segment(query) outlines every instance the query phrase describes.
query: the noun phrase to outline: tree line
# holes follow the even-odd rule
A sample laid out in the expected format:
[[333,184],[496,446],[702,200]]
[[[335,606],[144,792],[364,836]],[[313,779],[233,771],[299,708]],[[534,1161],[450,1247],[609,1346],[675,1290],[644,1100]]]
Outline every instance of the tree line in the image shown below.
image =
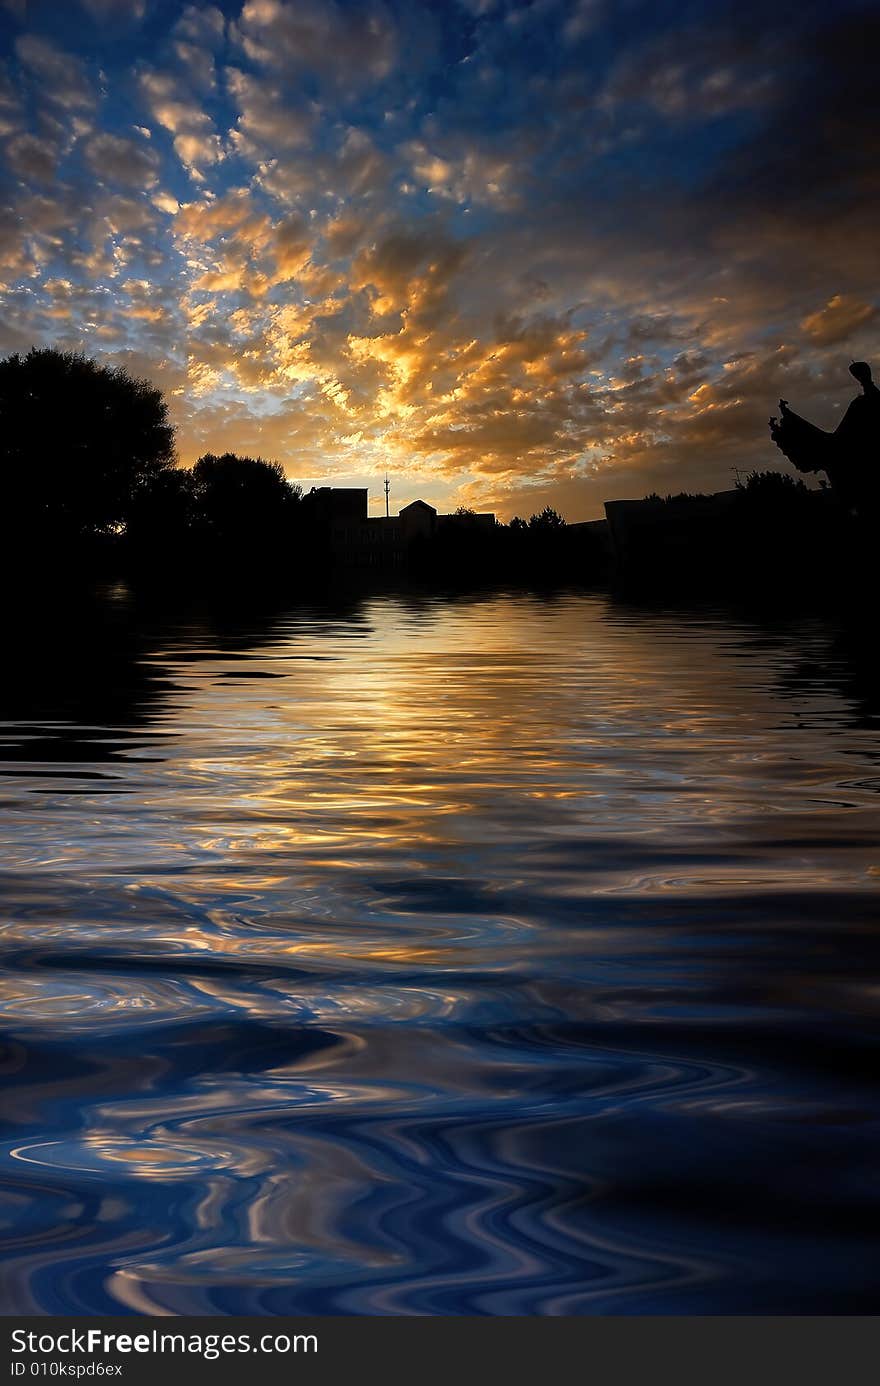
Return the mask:
[[[150,382],[77,353],[38,348],[0,360],[0,447],[5,473],[5,547],[7,554],[25,550],[45,558],[71,554],[123,555],[146,566],[182,562],[226,561],[233,555],[268,563],[320,563],[320,536],[314,533],[301,486],[288,480],[280,463],[226,452],[204,454],[191,468],[178,465],[167,402],[162,392]],[[482,564],[550,560],[553,543],[565,528],[563,517],[549,507],[525,520],[517,517],[487,537],[485,530],[470,536],[466,523],[457,527],[455,556],[447,540],[416,556],[424,568],[449,563]]]
[[[6,570],[33,580],[45,572],[137,572],[159,582],[189,572],[220,584],[290,576],[297,583],[332,572],[332,544],[316,507],[277,462],[225,452],[207,452],[191,467],[179,466],[166,399],[152,383],[77,353],[34,349],[0,360],[0,448],[4,481],[0,552]],[[568,525],[553,507],[488,530],[460,509],[457,522],[413,543],[406,557],[409,571],[434,583],[616,579],[702,590],[720,585],[778,590],[786,586],[808,587],[814,569],[826,586],[835,571],[850,572],[852,555],[873,547],[873,527],[855,523],[829,492],[808,490],[797,477],[758,471],[737,484],[733,503],[717,514],[702,513],[703,496],[650,496],[659,512],[639,538],[638,558],[621,559],[595,531]]]
[[301,497],[301,489],[288,482],[280,465],[257,458],[205,454],[192,469],[178,466],[167,403],[161,391],[147,381],[135,378],[121,367],[106,367],[80,354],[35,348],[23,356],[16,354],[0,361],[0,446],[5,472],[7,538],[33,541],[44,547],[54,543],[67,547],[78,542],[123,539],[131,544],[162,543],[184,536],[223,543],[259,532],[265,541],[278,537]]

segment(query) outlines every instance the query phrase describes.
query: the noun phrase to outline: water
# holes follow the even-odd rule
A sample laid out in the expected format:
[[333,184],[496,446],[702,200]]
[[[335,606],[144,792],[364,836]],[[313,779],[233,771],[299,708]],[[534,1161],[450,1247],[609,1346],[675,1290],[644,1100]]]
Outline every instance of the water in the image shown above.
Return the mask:
[[759,624],[729,613],[638,610],[596,595],[486,596],[448,600],[389,595],[264,613],[144,609],[120,587],[87,609],[60,604],[6,633],[12,668],[2,695],[4,1138],[0,1159],[4,1313],[594,1314],[876,1311],[880,1304],[877,1064],[880,680],[859,639],[814,618]]

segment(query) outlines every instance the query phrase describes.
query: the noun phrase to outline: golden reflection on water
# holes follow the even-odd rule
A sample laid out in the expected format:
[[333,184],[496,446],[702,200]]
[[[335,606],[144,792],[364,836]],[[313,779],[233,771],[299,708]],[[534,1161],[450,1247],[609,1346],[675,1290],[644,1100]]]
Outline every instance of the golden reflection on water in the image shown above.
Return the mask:
[[[130,753],[117,780],[69,801],[63,777],[51,787],[41,781],[43,811],[29,833],[17,822],[11,864],[39,872],[54,869],[127,877],[133,888],[162,887],[171,871],[177,900],[213,901],[208,939],[195,921],[169,938],[150,920],[150,935],[188,948],[237,949],[241,940],[222,938],[222,902],[239,896],[242,909],[286,891],[304,902],[347,875],[367,881],[385,866],[400,875],[469,873],[474,846],[496,853],[509,843],[507,871],[516,874],[518,852],[540,853],[542,840],[564,833],[583,839],[594,891],[687,890],[690,874],[602,872],[600,838],[652,840],[686,833],[690,842],[747,829],[771,840],[836,795],[848,747],[839,743],[831,763],[813,756],[816,721],[838,710],[834,695],[785,707],[738,648],[718,641],[714,622],[609,618],[603,600],[500,598],[472,605],[410,604],[385,598],[368,603],[349,627],[290,616],[268,643],[241,654],[206,648],[161,651],[155,661],[175,689],[149,729],[161,742],[159,757],[147,762]],[[693,885],[738,889],[752,880],[780,888],[807,868],[822,885],[854,867],[837,849],[832,864],[778,850],[744,871],[742,861],[693,876]],[[875,800],[853,787],[846,802],[850,821]],[[359,955],[406,958],[412,950],[360,944]],[[298,940],[287,951],[321,952],[327,943]],[[578,877],[554,885],[562,893],[583,888]],[[796,723],[806,712],[812,725],[804,731]],[[768,720],[780,734],[767,738]]]
[[[734,629],[720,640],[717,621],[611,611],[603,599],[500,597],[470,604],[413,603],[383,597],[366,603],[349,624],[291,615],[245,653],[214,647],[185,630],[149,660],[172,689],[109,782],[68,797],[63,772],[54,784],[40,780],[41,813],[26,814],[31,781],[12,782],[19,809],[8,864],[29,869],[36,893],[42,873],[59,871],[127,891],[130,905],[113,919],[112,939],[141,940],[153,956],[205,952],[216,958],[275,957],[338,968],[349,963],[441,967],[467,951],[469,966],[496,950],[499,930],[539,953],[542,943],[526,922],[505,914],[504,899],[521,881],[538,875],[543,894],[562,900],[591,895],[780,890],[809,879],[819,889],[874,879],[874,784],[853,784],[852,762],[873,734],[838,728],[817,747],[824,720],[839,717],[840,697],[813,689],[785,703],[771,676],[785,674],[785,646],[751,660],[746,637]],[[136,999],[111,986],[87,995],[57,976],[6,980],[2,998],[7,1014],[82,1017],[96,1005],[109,1013],[137,1006],[162,1012],[180,1005],[172,987],[157,983]],[[399,882],[468,879],[477,872],[481,905],[494,919],[492,937],[463,945],[459,905],[447,919],[439,898],[418,942],[401,925],[424,908]],[[811,836],[811,821],[837,803],[846,778],[846,842]],[[83,945],[108,931],[99,922],[76,925]],[[293,912],[282,928],[260,929],[284,902]],[[694,858],[672,869],[663,857],[672,843]],[[542,865],[565,843],[565,871]],[[50,913],[39,918],[44,942],[55,929]],[[29,904],[26,937],[39,910],[37,893]],[[15,941],[15,918],[4,929]],[[69,943],[71,925],[57,926]]]
[[[803,705],[786,708],[768,687],[754,683],[751,663],[720,645],[713,628],[673,626],[671,619],[609,621],[603,601],[561,599],[555,603],[501,598],[471,607],[437,605],[413,611],[402,600],[370,602],[351,630],[290,618],[270,644],[230,657],[221,650],[200,649],[178,662],[172,647],[159,660],[175,691],[150,730],[167,734],[158,760],[146,763],[130,755],[119,779],[79,798],[79,812],[71,819],[62,779],[43,802],[51,824],[62,829],[12,844],[21,865],[119,869],[121,853],[131,852],[131,877],[143,885],[157,864],[181,871],[198,862],[198,888],[272,890],[289,882],[285,867],[295,869],[298,889],[318,889],[324,873],[369,871],[384,854],[405,869],[417,870],[427,854],[447,853],[449,868],[461,862],[469,844],[525,836],[530,847],[561,828],[647,835],[683,824],[698,832],[736,826],[737,819],[807,813],[824,792],[834,792],[845,745],[830,766],[811,755],[822,699],[808,699],[812,727],[798,734]],[[765,735],[768,720],[780,730],[775,743]],[[222,677],[244,671],[273,678]],[[536,807],[531,823],[523,810],[526,799]],[[233,868],[237,860],[246,868],[237,883]],[[540,806],[564,805],[563,817]]]

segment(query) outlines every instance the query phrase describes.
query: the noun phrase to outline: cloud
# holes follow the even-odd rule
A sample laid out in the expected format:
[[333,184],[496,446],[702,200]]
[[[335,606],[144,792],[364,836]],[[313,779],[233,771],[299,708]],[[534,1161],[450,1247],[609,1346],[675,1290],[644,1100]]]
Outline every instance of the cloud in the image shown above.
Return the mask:
[[184,40],[213,49],[219,48],[225,39],[226,21],[223,13],[218,7],[208,4],[190,4],[185,6],[174,27],[175,34]]
[[[338,206],[353,201],[379,203],[387,196],[393,174],[393,166],[367,130],[337,123],[329,133],[325,144],[317,149],[302,142],[300,147],[283,150],[274,158],[268,158],[258,164],[257,181],[267,194],[281,202],[289,204],[304,203],[311,207],[322,201]],[[246,145],[241,145],[242,152],[249,152]]]
[[291,277],[302,269],[310,254],[313,238],[313,233],[307,219],[295,213],[288,216],[275,227],[275,257],[279,277]]
[[68,110],[90,110],[96,105],[96,95],[87,77],[84,64],[77,58],[43,37],[31,34],[18,36],[15,45],[15,51],[20,63],[39,82],[41,95],[53,103]]
[[221,10],[211,5],[187,5],[173,27],[173,39],[168,48],[169,59],[181,69],[192,88],[204,97],[216,91],[217,75],[215,58],[225,44],[226,20]]
[[146,0],[80,0],[84,8],[98,21],[105,22],[118,19],[138,23],[143,19],[146,12]]
[[116,183],[128,188],[148,189],[154,186],[158,180],[157,170],[159,162],[158,156],[148,144],[104,131],[86,141],[84,152],[86,163],[97,178]]
[[29,275],[35,270],[35,262],[26,242],[21,221],[11,208],[0,208],[0,283],[6,290],[24,275]]
[[216,72],[214,58],[210,51],[194,43],[179,40],[173,44],[174,58],[184,70],[191,85],[201,94],[209,94],[214,91],[216,84]]
[[22,104],[11,73],[8,64],[0,61],[0,134],[10,133],[20,127],[24,114]]
[[573,0],[563,24],[562,34],[566,43],[575,44],[591,34],[599,27],[605,12],[607,0]]
[[177,199],[167,192],[160,190],[152,195],[151,200],[153,205],[159,210],[169,215],[175,215],[180,209],[180,204]]
[[144,66],[137,77],[142,97],[154,120],[172,135],[174,150],[184,167],[197,177],[203,176],[203,170],[219,162],[223,157],[223,149],[211,119],[185,83],[172,73]]
[[308,72],[340,88],[355,89],[367,83],[380,81],[391,74],[397,53],[396,30],[390,9],[378,0],[362,0],[355,6],[342,6],[335,0],[246,0],[238,22],[237,35],[247,58],[261,66],[291,74]]
[[51,140],[41,138],[29,132],[22,132],[7,141],[4,151],[5,160],[14,173],[26,181],[33,179],[37,181],[50,182],[55,176],[59,159],[59,150],[57,144]]
[[439,224],[414,231],[402,225],[391,228],[358,254],[351,267],[350,283],[353,288],[368,290],[373,301],[374,312],[380,315],[412,308],[430,283],[436,289],[447,286],[466,253],[465,247],[452,240]]
[[368,227],[366,219],[361,216],[343,210],[323,227],[323,237],[330,259],[348,258],[357,248],[366,235]]
[[876,304],[864,303],[852,296],[837,294],[822,308],[808,315],[801,323],[802,330],[819,346],[828,346],[847,341],[863,328],[877,319],[879,310]]
[[474,147],[443,156],[430,150],[423,141],[413,141],[402,151],[410,163],[413,179],[430,193],[463,205],[471,203],[486,204],[510,211],[518,204],[518,192],[514,185],[514,161],[509,151],[497,152]]
[[697,11],[691,21],[661,33],[634,34],[634,41],[614,64],[598,94],[597,105],[603,111],[623,112],[626,120],[645,107],[668,121],[697,122],[763,106],[773,99],[779,74],[786,66],[783,34],[770,25],[734,18],[723,4],[715,16]]
[[239,153],[255,162],[273,158],[290,149],[300,150],[307,145],[314,131],[315,117],[313,109],[305,103],[297,105],[291,101],[289,91],[279,83],[249,74],[235,68],[228,68],[225,75],[227,88],[238,113],[235,126],[230,136]]

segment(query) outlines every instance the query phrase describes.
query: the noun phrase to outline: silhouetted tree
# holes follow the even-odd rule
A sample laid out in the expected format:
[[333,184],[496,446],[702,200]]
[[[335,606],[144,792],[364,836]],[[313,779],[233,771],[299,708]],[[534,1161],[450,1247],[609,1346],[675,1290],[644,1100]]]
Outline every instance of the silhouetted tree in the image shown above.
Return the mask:
[[752,546],[762,534],[766,546],[782,560],[790,550],[816,544],[821,530],[827,531],[821,542],[831,538],[829,526],[833,523],[829,507],[832,497],[818,490],[810,490],[798,476],[768,470],[751,472],[736,482],[736,521],[747,529]]
[[542,511],[531,516],[528,523],[530,531],[549,532],[560,530],[565,527],[565,520],[554,508],[547,506]]
[[132,501],[126,532],[131,546],[146,556],[159,550],[165,555],[170,545],[176,555],[182,557],[198,519],[193,471],[183,468],[168,468],[148,479],[138,490]]
[[197,461],[192,472],[193,498],[197,524],[207,538],[223,543],[262,549],[266,552],[288,539],[301,495],[301,487],[287,481],[281,464],[227,453],[220,456],[206,454]]
[[104,366],[80,354],[35,348],[25,356],[16,354],[0,361],[0,459],[6,512],[13,541],[43,543],[125,531],[140,491],[174,464],[173,432],[162,393],[145,380],[136,379],[121,368]]
[[744,479],[738,478],[735,484],[735,490],[772,501],[779,499],[786,500],[806,492],[807,488],[801,479],[790,474],[776,472],[771,470],[761,471],[756,470],[747,474]]

